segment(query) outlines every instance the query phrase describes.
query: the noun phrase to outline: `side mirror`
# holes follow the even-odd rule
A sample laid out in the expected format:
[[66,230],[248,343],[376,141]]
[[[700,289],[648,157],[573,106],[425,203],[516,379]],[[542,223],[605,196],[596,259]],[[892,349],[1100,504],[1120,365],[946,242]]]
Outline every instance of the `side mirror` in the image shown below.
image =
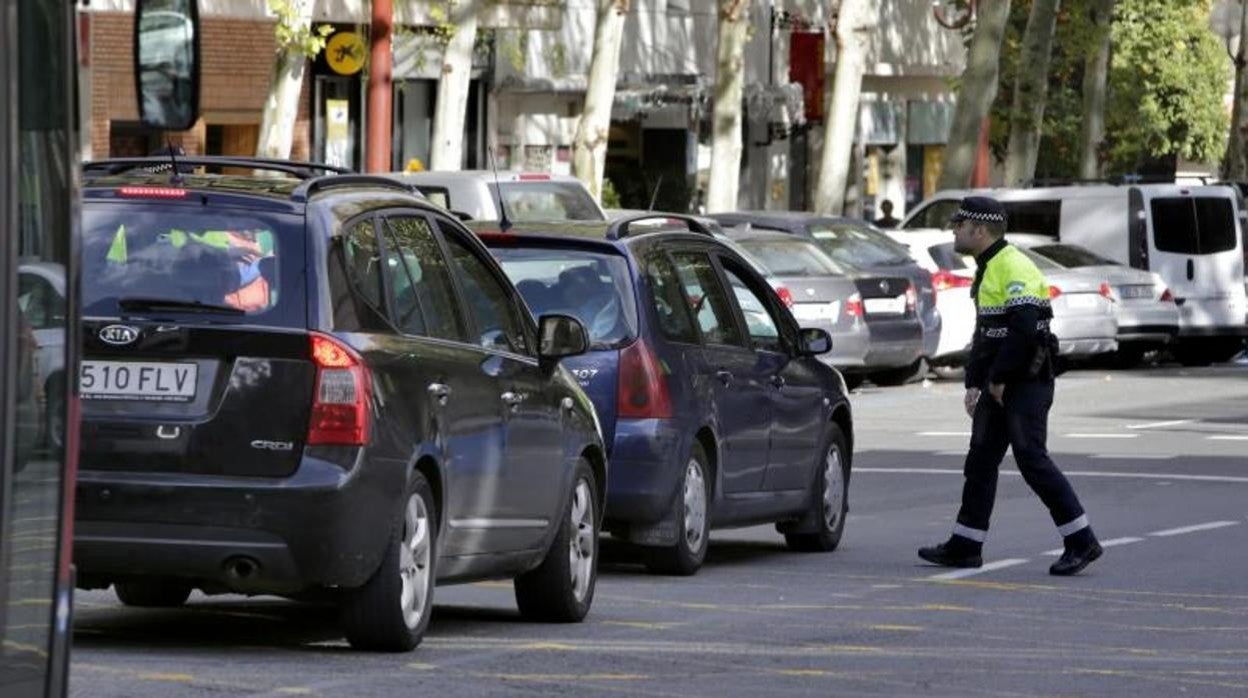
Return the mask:
[[586,330],[580,321],[569,315],[549,314],[539,317],[539,359],[545,362],[554,362],[565,357],[583,354],[589,350],[589,340]]
[[197,0],[137,0],[133,37],[133,61],[139,114],[144,125],[161,130],[186,130],[192,127],[199,115],[200,71],[200,25]]
[[832,348],[832,339],[828,332],[822,329],[814,328],[802,328],[799,333],[800,343],[799,354],[803,356],[816,356],[830,352]]

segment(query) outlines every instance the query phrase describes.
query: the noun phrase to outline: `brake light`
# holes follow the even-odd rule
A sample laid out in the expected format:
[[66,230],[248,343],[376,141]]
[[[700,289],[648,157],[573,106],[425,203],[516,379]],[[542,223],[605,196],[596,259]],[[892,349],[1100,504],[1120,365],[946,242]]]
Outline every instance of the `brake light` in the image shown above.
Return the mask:
[[907,312],[911,313],[915,312],[917,305],[917,294],[913,285],[911,284],[907,286],[905,293],[906,306]]
[[935,272],[932,276],[933,286],[938,292],[955,288],[970,287],[973,282],[971,278],[954,274],[947,270],[942,269]]
[[311,357],[317,368],[313,403],[307,441],[307,445],[338,445],[361,446],[368,442],[370,419],[370,377],[359,356],[350,347],[327,335],[311,334],[310,339]]
[[1049,299],[1055,299],[1061,296],[1063,292],[1058,286],[1049,285]]
[[847,317],[854,318],[860,318],[864,316],[865,311],[862,296],[858,293],[854,293],[845,301],[845,312]]
[[1113,301],[1114,299],[1112,290],[1108,282],[1102,282],[1099,287],[1099,294],[1103,297],[1109,300]]
[[549,174],[535,173],[523,173],[518,175],[518,181],[549,181],[551,178]]
[[503,232],[482,232],[478,231],[476,234],[479,239],[488,246],[513,244],[517,242],[517,236]]
[[794,299],[790,290],[784,286],[778,286],[774,288],[777,295],[786,307],[791,309],[794,305]]
[[135,186],[124,186],[117,190],[120,197],[128,198],[185,199],[189,193],[186,189],[167,187]]
[[1161,302],[1175,302],[1175,298],[1173,294],[1169,288],[1165,288],[1162,293],[1160,299]]
[[672,404],[666,376],[659,359],[643,340],[639,340],[620,352],[617,400],[617,416],[621,418],[670,418],[672,414]]

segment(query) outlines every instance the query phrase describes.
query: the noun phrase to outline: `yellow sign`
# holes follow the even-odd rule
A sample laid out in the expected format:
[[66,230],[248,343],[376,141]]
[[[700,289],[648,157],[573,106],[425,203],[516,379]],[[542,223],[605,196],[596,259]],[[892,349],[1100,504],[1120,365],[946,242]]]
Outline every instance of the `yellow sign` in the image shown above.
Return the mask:
[[333,34],[329,39],[325,49],[326,59],[331,69],[335,72],[342,75],[353,75],[363,68],[366,55],[366,46],[362,37],[354,32],[339,31]]

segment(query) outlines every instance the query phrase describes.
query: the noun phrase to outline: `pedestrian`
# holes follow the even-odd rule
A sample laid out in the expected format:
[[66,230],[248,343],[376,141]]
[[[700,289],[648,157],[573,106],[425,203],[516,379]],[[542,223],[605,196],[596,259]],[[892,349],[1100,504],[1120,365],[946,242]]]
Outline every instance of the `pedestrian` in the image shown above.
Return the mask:
[[884,215],[873,222],[876,226],[882,228],[896,228],[901,221],[891,215],[894,208],[893,203],[889,200],[885,199],[881,204],[881,209]]
[[1103,553],[1071,484],[1049,457],[1046,446],[1048,413],[1053,402],[1057,341],[1048,328],[1051,318],[1048,286],[1041,272],[1021,251],[1005,242],[1006,218],[1004,207],[992,197],[964,197],[952,220],[957,253],[974,255],[978,266],[971,291],[977,310],[977,322],[970,355],[965,371],[965,409],[974,421],[965,465],[962,503],[950,538],[944,543],[918,549],[921,559],[947,567],[974,568],[982,566],[982,549],[995,499],[999,468],[1007,448],[1012,448],[1021,476],[1046,506],[1064,542],[1064,552],[1050,568],[1050,574],[1063,576],[1078,573]]

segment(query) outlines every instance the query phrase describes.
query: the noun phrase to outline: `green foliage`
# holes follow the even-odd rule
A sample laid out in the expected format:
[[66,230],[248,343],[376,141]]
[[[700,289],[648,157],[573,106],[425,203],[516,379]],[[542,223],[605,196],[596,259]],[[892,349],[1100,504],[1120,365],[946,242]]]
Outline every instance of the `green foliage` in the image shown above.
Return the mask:
[[620,196],[610,178],[604,178],[602,183],[601,204],[603,208],[614,209],[622,208]]
[[[1212,163],[1221,156],[1229,124],[1222,102],[1230,77],[1225,51],[1208,27],[1209,0],[1117,0],[1111,31],[1112,48],[1106,112],[1106,140],[1102,154],[1107,174],[1143,172],[1158,162],[1179,158]],[[1086,57],[1096,48],[1098,31],[1091,19],[1092,0],[1063,0],[1053,43],[1049,89],[1036,177],[1078,177],[1082,120],[1082,82]],[[992,112],[991,146],[996,157],[1004,157],[1022,37],[1031,7],[1031,0],[1013,0],[1002,50],[1000,88]]]
[[267,0],[268,7],[277,17],[275,28],[275,37],[278,49],[283,51],[296,50],[309,58],[314,58],[326,47],[327,37],[335,31],[332,26],[323,24],[315,28],[301,23],[298,6],[300,2],[309,2],[313,0]]

